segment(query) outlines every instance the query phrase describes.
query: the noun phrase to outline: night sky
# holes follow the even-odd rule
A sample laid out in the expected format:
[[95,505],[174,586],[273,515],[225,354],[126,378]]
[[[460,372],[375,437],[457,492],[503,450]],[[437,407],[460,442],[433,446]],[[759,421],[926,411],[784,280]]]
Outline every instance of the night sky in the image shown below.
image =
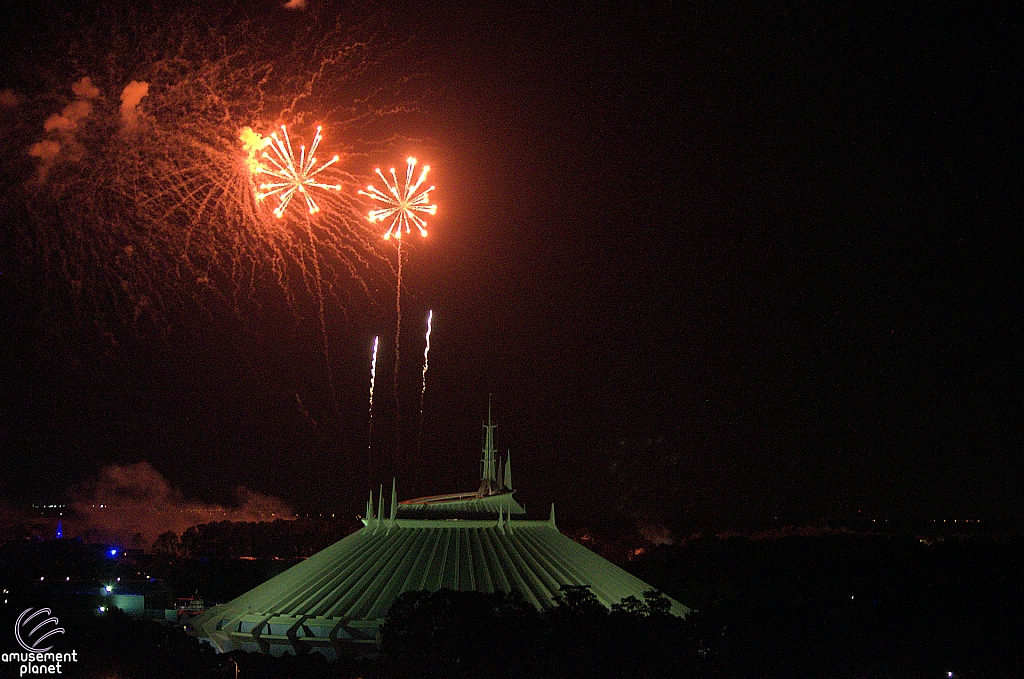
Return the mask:
[[[386,122],[396,154],[414,153],[430,165],[439,211],[427,240],[415,241],[404,271],[401,411],[403,449],[415,468],[396,472],[420,494],[475,489],[481,420],[492,392],[500,449],[511,448],[518,496],[536,516],[553,500],[570,524],[656,522],[681,530],[848,517],[858,510],[887,517],[1018,517],[1024,467],[1021,250],[1021,25],[1019,17],[966,5],[793,3],[773,10],[728,3],[619,6],[412,3],[370,13],[386,70],[415,77],[416,107]],[[14,238],[4,230],[0,443],[6,460],[0,492],[10,504],[79,493],[105,464],[147,461],[187,497],[229,503],[236,485],[280,498],[300,511],[358,512],[370,481],[366,453],[369,352],[373,334],[382,335],[374,436],[383,456],[394,448],[390,384],[394,281],[378,277],[327,314],[337,410],[330,402],[314,321],[282,315],[258,328],[222,309],[178,319],[160,337],[123,330],[112,344],[89,319],[39,313],[49,292],[10,254]],[[19,64],[54,57],[46,42],[59,32],[43,7],[11,14],[0,89],[25,90]],[[434,310],[422,451],[416,450],[425,315]],[[331,11],[314,0],[287,21],[325,21]],[[25,158],[15,158],[3,169],[7,191],[19,191]],[[266,1],[267,16],[286,11]]]

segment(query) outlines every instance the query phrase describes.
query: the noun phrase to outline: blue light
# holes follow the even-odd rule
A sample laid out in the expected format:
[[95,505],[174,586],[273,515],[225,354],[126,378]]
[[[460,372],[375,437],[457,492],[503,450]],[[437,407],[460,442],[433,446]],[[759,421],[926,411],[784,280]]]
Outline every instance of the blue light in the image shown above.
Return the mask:
[[115,549],[111,549],[110,551],[110,555],[112,556],[116,556],[117,552],[117,550]]

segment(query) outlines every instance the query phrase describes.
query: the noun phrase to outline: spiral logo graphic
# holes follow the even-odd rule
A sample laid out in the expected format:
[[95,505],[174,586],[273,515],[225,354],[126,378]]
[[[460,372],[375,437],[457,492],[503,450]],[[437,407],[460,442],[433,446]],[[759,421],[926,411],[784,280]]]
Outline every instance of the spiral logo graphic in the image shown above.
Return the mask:
[[32,608],[28,608],[19,615],[15,625],[15,637],[22,648],[29,652],[36,653],[46,652],[52,649],[52,645],[45,648],[39,648],[40,644],[50,637],[57,634],[63,634],[65,630],[59,626],[59,620],[51,614],[50,609],[46,608],[37,609],[34,613]]

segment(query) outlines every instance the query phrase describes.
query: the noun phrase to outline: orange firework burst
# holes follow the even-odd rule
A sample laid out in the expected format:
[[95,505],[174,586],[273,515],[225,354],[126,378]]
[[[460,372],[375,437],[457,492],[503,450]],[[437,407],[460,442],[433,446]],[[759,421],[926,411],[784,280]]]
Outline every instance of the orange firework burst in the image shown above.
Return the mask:
[[371,223],[392,220],[387,231],[384,235],[385,241],[393,236],[400,240],[403,233],[411,233],[411,225],[415,225],[423,237],[428,234],[425,228],[427,224],[417,213],[436,215],[437,206],[428,204],[430,200],[429,194],[436,187],[432,186],[421,191],[420,187],[426,178],[430,168],[425,164],[416,182],[412,181],[417,160],[410,156],[407,160],[407,170],[404,186],[400,187],[395,168],[390,168],[391,182],[386,178],[379,168],[375,170],[387,189],[386,193],[369,184],[366,190],[357,192],[387,206],[369,211],[368,218]]
[[318,126],[314,140],[307,156],[305,145],[300,146],[300,154],[294,154],[286,126],[281,124],[282,140],[275,132],[270,135],[270,148],[274,150],[274,155],[263,152],[261,158],[268,161],[270,166],[259,163],[253,168],[255,173],[269,176],[272,180],[260,184],[256,197],[259,202],[270,197],[278,197],[279,203],[273,212],[278,218],[282,218],[285,210],[296,193],[302,194],[309,214],[315,214],[321,210],[311,195],[309,190],[313,188],[340,191],[341,185],[318,182],[316,178],[319,174],[339,160],[337,155],[327,162],[317,167],[316,151],[323,137],[322,127]]
[[[366,86],[375,92],[381,83],[368,75],[370,47],[353,48],[348,35],[299,31],[294,40],[277,39],[279,26],[253,9],[251,20],[238,22],[238,12],[250,13],[249,2],[204,3],[201,22],[188,12],[159,6],[137,15],[110,4],[115,21],[78,23],[77,15],[68,13],[68,52],[83,55],[82,72],[51,93],[22,101],[2,113],[10,134],[0,134],[4,182],[16,176],[27,160],[34,163],[35,174],[0,194],[0,212],[17,207],[26,217],[15,258],[25,269],[39,267],[25,280],[45,278],[54,295],[67,295],[76,312],[109,332],[162,330],[222,304],[240,319],[280,301],[299,317],[309,316],[301,307],[311,300],[320,308],[328,295],[339,313],[371,294],[365,278],[385,274],[386,261],[376,226],[367,222],[359,190],[367,182],[343,170],[347,155],[370,152],[337,142],[359,128],[361,143],[374,144],[372,122],[384,114],[373,94],[359,111],[335,109],[326,93],[347,82],[358,99]],[[65,76],[56,63],[48,81],[58,82]],[[318,219],[291,224],[312,211]],[[389,111],[403,106],[380,101]]]

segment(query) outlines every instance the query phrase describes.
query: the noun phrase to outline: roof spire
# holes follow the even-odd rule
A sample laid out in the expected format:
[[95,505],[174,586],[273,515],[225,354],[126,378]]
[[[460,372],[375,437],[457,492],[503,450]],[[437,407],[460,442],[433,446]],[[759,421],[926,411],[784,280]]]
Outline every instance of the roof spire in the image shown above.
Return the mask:
[[373,521],[375,511],[373,494],[371,489],[367,505],[366,514],[366,518],[368,522]]
[[383,492],[383,488],[382,483],[379,487],[378,502],[378,510],[377,515],[376,526],[379,527],[383,518],[384,511]]
[[396,480],[393,476],[393,480],[391,496],[391,503],[389,523],[389,528],[395,525],[397,518],[397,512],[398,510],[397,505],[396,484]]
[[511,456],[510,449],[507,453],[507,457],[504,465],[502,485],[506,490],[510,492],[513,490],[511,474]]
[[549,518],[549,523],[553,528],[557,528],[555,521],[555,506],[552,501]]
[[497,426],[492,423],[491,402],[491,397],[489,394],[488,409],[488,419],[484,429],[483,457],[482,462],[481,483],[477,493],[478,498],[498,494],[502,492],[498,476],[495,456],[496,450],[494,446],[494,430]]

